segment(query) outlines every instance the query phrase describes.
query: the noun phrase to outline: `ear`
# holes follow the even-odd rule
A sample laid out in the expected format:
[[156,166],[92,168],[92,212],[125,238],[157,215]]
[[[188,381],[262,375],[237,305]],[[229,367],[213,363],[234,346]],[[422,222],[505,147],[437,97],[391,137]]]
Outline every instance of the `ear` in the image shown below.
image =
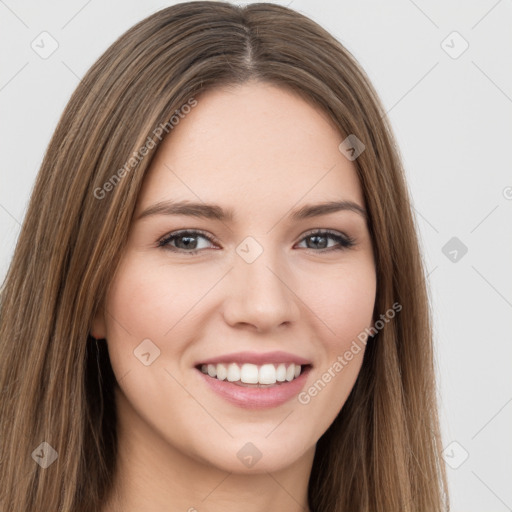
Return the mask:
[[106,326],[104,310],[103,305],[100,305],[96,314],[92,322],[90,334],[96,339],[106,339]]

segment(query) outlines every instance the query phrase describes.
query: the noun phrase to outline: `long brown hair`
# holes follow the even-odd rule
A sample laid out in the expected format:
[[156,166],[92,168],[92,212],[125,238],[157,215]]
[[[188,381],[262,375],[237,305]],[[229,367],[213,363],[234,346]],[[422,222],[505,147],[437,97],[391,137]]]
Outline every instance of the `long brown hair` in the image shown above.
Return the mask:
[[[288,8],[268,3],[256,3],[242,7],[212,0],[176,4],[151,15],[128,30],[94,64],[78,86],[63,113],[45,155],[1,293],[0,312],[0,510],[15,512],[41,511],[84,512],[100,510],[112,485],[117,449],[114,377],[105,344],[97,343],[88,334],[94,316],[103,301],[121,256],[142,181],[163,135],[172,134],[171,116],[177,116],[203,92],[217,86],[256,80],[288,88],[325,111],[340,129],[340,142],[352,133],[367,146],[355,162],[367,207],[377,273],[376,319],[397,301],[403,309],[368,343],[362,367],[350,396],[333,423],[318,442],[309,484],[309,505],[313,512],[438,512],[448,509],[446,478],[442,459],[436,400],[430,306],[421,255],[399,153],[377,93],[352,55],[331,35],[308,18]],[[150,148],[141,159],[142,147]]]

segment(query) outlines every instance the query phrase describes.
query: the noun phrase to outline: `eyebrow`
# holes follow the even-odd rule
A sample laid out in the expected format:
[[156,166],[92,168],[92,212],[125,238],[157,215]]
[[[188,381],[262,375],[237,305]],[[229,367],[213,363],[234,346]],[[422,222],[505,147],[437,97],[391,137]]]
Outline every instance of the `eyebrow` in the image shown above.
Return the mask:
[[[223,210],[218,204],[198,203],[187,201],[161,201],[145,209],[136,219],[137,221],[150,216],[157,215],[182,215],[215,220],[223,222],[233,222],[235,215],[232,209]],[[351,211],[360,215],[367,221],[367,214],[366,210],[353,201],[343,200],[341,201],[333,201],[316,204],[308,204],[292,211],[287,215],[291,220],[296,221],[324,215],[340,211]]]

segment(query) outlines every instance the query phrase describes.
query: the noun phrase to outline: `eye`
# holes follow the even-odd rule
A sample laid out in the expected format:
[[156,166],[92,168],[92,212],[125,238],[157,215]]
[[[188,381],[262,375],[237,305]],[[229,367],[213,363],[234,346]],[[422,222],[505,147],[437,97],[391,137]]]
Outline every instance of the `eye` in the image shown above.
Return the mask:
[[[315,252],[326,252],[334,250],[342,250],[350,248],[355,245],[355,240],[349,236],[340,234],[326,230],[317,230],[306,235],[302,240],[312,240],[312,246],[305,247],[308,249],[321,249]],[[334,246],[328,247],[327,246],[329,238],[337,243]]]
[[[211,244],[218,243],[215,238],[197,230],[185,230],[171,233],[165,236],[157,242],[157,246],[176,252],[193,255],[208,247],[200,247],[198,240],[202,239]],[[313,252],[325,252],[348,249],[354,246],[356,242],[354,239],[346,235],[326,230],[318,230],[307,233],[302,239],[301,242],[306,240],[307,249],[318,249]],[[328,240],[332,240],[336,242],[334,246],[328,247]],[[307,243],[308,240],[312,243]]]
[[[209,243],[214,243],[214,239],[199,231],[188,231],[183,231],[175,232],[167,235],[158,242],[158,247],[164,247],[175,252],[185,252],[188,254],[195,254],[199,252],[197,239],[201,238],[206,239]],[[177,242],[178,247],[171,246],[171,242]]]

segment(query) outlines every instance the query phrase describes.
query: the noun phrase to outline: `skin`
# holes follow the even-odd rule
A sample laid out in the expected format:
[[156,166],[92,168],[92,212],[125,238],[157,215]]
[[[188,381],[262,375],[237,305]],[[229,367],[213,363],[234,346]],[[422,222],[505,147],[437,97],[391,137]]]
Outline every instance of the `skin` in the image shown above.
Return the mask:
[[[355,166],[337,148],[344,138],[326,114],[294,93],[267,83],[249,82],[244,85],[211,90],[198,97],[198,104],[173,130],[158,149],[140,193],[134,219],[148,207],[162,200],[186,200],[212,203],[235,210],[234,223],[196,217],[157,214],[133,221],[125,250],[102,309],[91,326],[94,337],[107,339],[112,366],[117,379],[116,398],[119,423],[119,455],[115,489],[105,506],[104,511],[233,511],[262,512],[270,510],[308,511],[307,488],[317,441],[336,418],[357,378],[364,353],[364,348],[306,405],[294,398],[282,405],[261,410],[249,410],[232,405],[207,387],[194,365],[203,359],[244,350],[259,352],[283,350],[308,358],[313,366],[304,389],[308,389],[347,349],[360,332],[371,325],[376,292],[376,277],[373,250],[365,218],[349,209],[295,222],[286,217],[291,210],[303,205],[343,199],[365,206]],[[212,243],[198,234],[192,241],[199,252],[192,256],[181,238],[169,244],[181,253],[156,245],[168,233],[185,229],[200,229],[219,241]],[[333,238],[316,240],[307,232],[323,228],[352,237],[356,242],[352,248],[327,251],[321,249],[340,246]],[[256,239],[264,251],[249,265],[235,250],[248,235]],[[161,354],[147,367],[133,353],[143,339],[151,339]],[[263,455],[251,469],[240,462],[236,453],[250,441]]]

